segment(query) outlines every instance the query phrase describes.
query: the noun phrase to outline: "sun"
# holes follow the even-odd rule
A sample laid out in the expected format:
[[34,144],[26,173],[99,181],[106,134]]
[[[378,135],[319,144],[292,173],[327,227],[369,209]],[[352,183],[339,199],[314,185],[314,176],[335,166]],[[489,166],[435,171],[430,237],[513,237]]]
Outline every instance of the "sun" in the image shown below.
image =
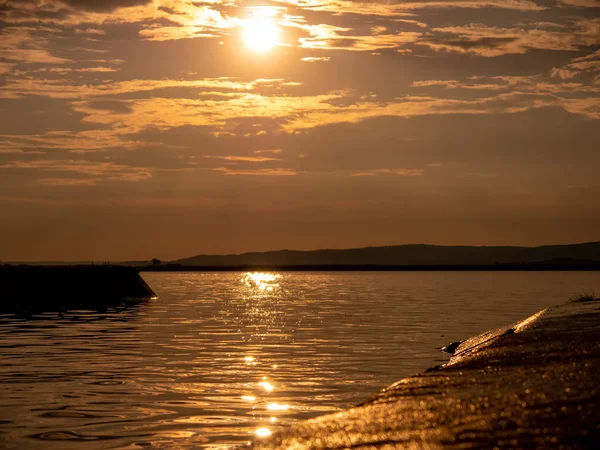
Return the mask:
[[243,34],[244,40],[247,46],[251,49],[258,52],[265,52],[270,50],[279,43],[279,38],[280,30],[272,20],[267,18],[258,18],[256,19],[248,19],[244,25]]
[[264,14],[255,14],[255,16],[244,21],[243,28],[243,38],[247,47],[257,52],[266,52],[272,49],[279,44],[279,38],[281,31],[273,19],[269,15],[262,13]]

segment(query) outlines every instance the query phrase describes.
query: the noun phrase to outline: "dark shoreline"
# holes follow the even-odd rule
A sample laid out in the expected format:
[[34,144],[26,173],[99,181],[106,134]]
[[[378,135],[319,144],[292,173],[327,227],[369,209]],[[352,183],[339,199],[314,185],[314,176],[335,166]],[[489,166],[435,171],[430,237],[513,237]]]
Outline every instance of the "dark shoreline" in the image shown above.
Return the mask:
[[299,422],[268,438],[255,440],[253,449],[340,450],[349,448],[366,450],[449,448],[454,449],[505,448],[560,448],[597,449],[600,441],[600,299],[583,297],[569,303],[543,310],[514,325],[483,333],[459,344],[449,362],[420,374],[397,381],[357,407]]
[[313,272],[318,271],[446,271],[600,271],[600,263],[526,263],[483,265],[337,265],[249,265],[227,266],[192,266],[173,264],[168,264],[152,266],[139,266],[135,267],[141,272],[221,272],[286,271],[292,272],[301,271]]

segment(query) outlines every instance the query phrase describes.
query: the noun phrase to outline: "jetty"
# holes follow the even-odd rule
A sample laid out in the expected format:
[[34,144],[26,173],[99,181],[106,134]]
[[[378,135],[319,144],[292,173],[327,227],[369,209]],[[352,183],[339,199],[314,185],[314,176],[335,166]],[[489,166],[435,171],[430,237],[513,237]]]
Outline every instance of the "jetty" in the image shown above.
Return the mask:
[[449,448],[453,449],[486,448],[599,448],[600,442],[600,300],[588,296],[558,307],[546,309],[514,325],[485,333],[448,348],[454,354],[447,363],[415,376],[398,381],[357,407],[301,422],[265,440],[258,440],[253,444],[255,449],[401,449]]
[[149,300],[157,296],[141,277],[138,270],[133,267],[110,265],[35,266],[23,265],[2,265],[0,269],[0,311],[52,311],[63,308],[108,306],[125,303],[132,303]]

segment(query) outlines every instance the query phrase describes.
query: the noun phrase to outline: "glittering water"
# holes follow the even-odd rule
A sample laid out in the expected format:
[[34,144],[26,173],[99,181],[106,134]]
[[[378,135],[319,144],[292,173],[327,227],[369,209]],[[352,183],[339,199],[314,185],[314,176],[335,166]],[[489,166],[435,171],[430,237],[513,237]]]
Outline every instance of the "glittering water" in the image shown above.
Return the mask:
[[435,347],[496,327],[515,322],[549,305],[561,303],[577,293],[600,289],[600,274],[591,272],[532,273],[516,272],[464,272],[346,273],[143,273],[160,298],[149,303],[103,311],[50,312],[29,317],[0,314],[0,446],[4,448],[48,449],[163,448],[183,449],[233,446],[263,437],[292,422],[357,404],[385,385],[445,360]]

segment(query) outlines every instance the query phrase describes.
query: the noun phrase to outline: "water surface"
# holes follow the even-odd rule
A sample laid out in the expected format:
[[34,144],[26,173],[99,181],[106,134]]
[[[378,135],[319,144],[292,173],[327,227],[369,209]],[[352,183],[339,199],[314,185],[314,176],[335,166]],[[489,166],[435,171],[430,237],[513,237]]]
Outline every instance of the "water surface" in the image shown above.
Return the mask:
[[3,448],[64,449],[220,448],[243,444],[293,422],[357,404],[384,386],[446,360],[435,347],[519,320],[547,306],[563,302],[576,294],[600,289],[600,274],[592,272],[300,272],[292,273],[143,273],[144,277],[161,298],[145,304],[97,311],[49,312],[28,317],[0,314],[0,444]]

